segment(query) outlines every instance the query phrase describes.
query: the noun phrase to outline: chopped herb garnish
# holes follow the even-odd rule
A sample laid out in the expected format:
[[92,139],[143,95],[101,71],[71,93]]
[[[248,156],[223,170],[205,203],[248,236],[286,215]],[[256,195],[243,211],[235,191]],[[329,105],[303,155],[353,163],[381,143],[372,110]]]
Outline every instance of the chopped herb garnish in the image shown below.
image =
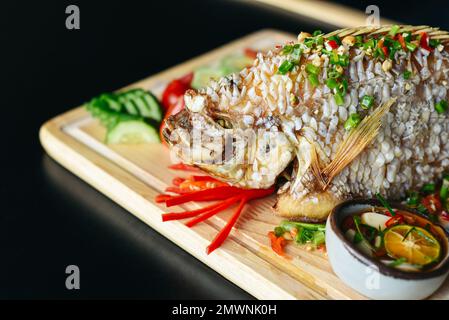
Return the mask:
[[408,236],[412,231],[416,230],[416,228],[414,225],[413,227],[409,229],[403,237],[402,242],[406,240]]
[[[334,94],[334,98],[337,105],[339,106],[344,104],[344,98],[342,94],[337,92],[337,93]],[[346,127],[346,122],[345,124],[345,129]],[[347,122],[349,120],[348,118]]]
[[370,95],[364,95],[361,102],[361,107],[366,110],[370,109],[373,106],[374,102],[374,97]]
[[376,193],[376,196],[377,198],[381,203],[389,212],[392,217],[394,217],[396,214],[390,205],[386,200],[380,193]]
[[341,45],[341,41],[339,37],[335,35],[328,38],[329,41],[331,41],[333,40],[334,41],[339,45]]
[[335,79],[329,78],[328,80],[327,78],[326,84],[328,87],[328,88],[332,90],[333,89],[337,88],[339,84],[338,83]]
[[315,37],[322,34],[324,33],[320,30],[315,30],[312,35]]
[[445,112],[448,108],[448,104],[446,100],[442,100],[435,104],[435,109],[437,113],[441,114]]
[[357,127],[361,121],[361,117],[360,115],[356,113],[352,113],[345,122],[344,124],[344,128],[349,131]]
[[407,205],[412,206],[417,206],[420,202],[420,197],[418,192],[410,192],[408,196],[406,201]]
[[296,64],[291,61],[287,60],[285,60],[280,66],[278,70],[278,73],[285,75],[285,74],[293,69],[295,65]]
[[274,232],[276,236],[277,237],[278,237],[282,236],[285,232],[284,228],[283,228],[279,226],[274,228]]
[[345,55],[340,55],[339,57],[338,64],[343,67],[345,67],[349,65],[349,55],[347,54],[343,54]]
[[433,183],[429,183],[422,186],[424,187],[421,188],[421,192],[428,194],[433,193],[435,192],[436,188],[435,184]]
[[406,42],[406,48],[410,51],[412,52],[416,50],[417,47],[418,46],[414,44],[409,42]]
[[320,68],[312,64],[313,63],[309,63],[307,64],[305,69],[307,73],[317,75],[319,74]]
[[319,82],[318,78],[316,74],[309,74],[308,77],[309,82],[310,82],[313,87],[317,86],[319,83]]
[[393,25],[390,30],[389,35],[393,37],[397,34],[400,29],[401,28],[397,25]]
[[429,42],[430,47],[436,48],[440,43],[441,42],[437,39],[430,39]]
[[404,79],[408,80],[410,77],[412,73],[411,71],[407,70],[405,72],[404,70],[403,77]]
[[302,49],[300,48],[299,44],[295,44],[297,45],[294,45],[293,51],[291,57],[292,55],[292,57],[295,61],[299,61],[301,57],[302,53]]
[[285,45],[282,50],[281,53],[281,54],[285,55],[291,53],[293,50],[293,46],[291,45]]

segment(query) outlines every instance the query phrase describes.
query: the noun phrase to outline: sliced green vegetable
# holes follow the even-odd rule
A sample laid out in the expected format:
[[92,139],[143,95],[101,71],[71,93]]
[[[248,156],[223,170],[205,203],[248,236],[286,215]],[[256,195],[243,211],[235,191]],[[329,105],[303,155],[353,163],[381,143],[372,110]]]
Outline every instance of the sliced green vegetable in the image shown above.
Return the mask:
[[345,122],[344,124],[344,128],[349,131],[357,127],[361,121],[361,117],[360,115],[356,113],[352,113]]
[[293,69],[295,65],[295,63],[291,61],[287,60],[285,60],[280,66],[278,70],[278,73],[284,75]]
[[394,217],[396,214],[391,206],[387,201],[380,193],[376,193],[376,196],[377,198],[381,203],[389,212],[392,217]]
[[309,74],[308,77],[309,82],[310,82],[313,87],[317,86],[319,83],[319,82],[318,78],[316,74]]
[[337,88],[339,84],[338,83],[335,79],[327,79],[326,84],[329,89],[333,89]]
[[393,37],[397,34],[400,29],[401,28],[397,25],[393,25],[390,30],[389,35]]
[[435,104],[435,110],[440,114],[444,113],[448,108],[448,102],[446,100],[442,100]]
[[370,95],[364,95],[361,102],[361,107],[366,110],[370,109],[373,106],[374,102],[374,97]]
[[435,184],[433,183],[429,183],[422,186],[424,187],[421,188],[421,192],[428,194],[433,193],[435,192],[436,188]]
[[157,128],[153,127],[142,120],[132,120],[128,121],[123,121],[118,123],[112,128],[108,132],[106,138],[106,143],[115,144],[117,143],[130,144],[151,143],[160,142],[159,136]]
[[408,80],[410,77],[412,73],[411,71],[407,70],[405,72],[404,70],[403,77],[404,79]]
[[[334,98],[337,105],[340,106],[344,104],[344,98],[342,94],[338,92],[334,94]],[[346,127],[346,122],[345,124],[345,129]]]
[[312,64],[313,63],[309,63],[307,64],[305,69],[307,73],[317,75],[319,74],[320,68]]

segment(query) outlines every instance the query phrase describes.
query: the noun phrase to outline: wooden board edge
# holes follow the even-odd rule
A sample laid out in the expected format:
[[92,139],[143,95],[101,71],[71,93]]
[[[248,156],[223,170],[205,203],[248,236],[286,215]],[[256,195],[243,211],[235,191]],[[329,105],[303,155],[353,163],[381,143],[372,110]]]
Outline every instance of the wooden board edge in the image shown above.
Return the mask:
[[[209,256],[205,254],[205,248],[217,230],[206,223],[196,227],[194,231],[187,228],[181,223],[160,224],[156,226],[154,221],[149,220],[142,212],[148,209],[162,211],[159,207],[153,205],[147,200],[150,195],[151,199],[156,193],[149,195],[142,191],[151,188],[116,165],[105,159],[63,132],[61,128],[69,123],[59,116],[45,123],[40,129],[39,136],[41,144],[50,157],[87,183],[101,192],[168,239],[208,266],[258,299],[323,299],[324,297],[303,284],[287,275],[288,279],[296,282],[301,291],[294,291],[285,289],[269,279],[270,275],[253,271],[261,266],[274,272],[284,273],[265,260],[233,241],[227,241],[220,250]],[[118,198],[112,190],[118,186],[126,185],[123,181],[132,180],[134,185],[140,185],[142,190],[138,192],[131,189]],[[187,232],[192,234],[188,240],[193,245],[187,245],[185,237],[182,242],[175,236],[177,228],[182,228],[183,235]],[[238,258],[236,253],[245,250],[245,261],[243,262]],[[70,117],[75,117],[81,113],[79,108],[68,113]],[[250,283],[264,284],[263,286],[256,288]],[[228,268],[223,268],[224,260],[228,263]],[[201,233],[201,240],[197,234]]]

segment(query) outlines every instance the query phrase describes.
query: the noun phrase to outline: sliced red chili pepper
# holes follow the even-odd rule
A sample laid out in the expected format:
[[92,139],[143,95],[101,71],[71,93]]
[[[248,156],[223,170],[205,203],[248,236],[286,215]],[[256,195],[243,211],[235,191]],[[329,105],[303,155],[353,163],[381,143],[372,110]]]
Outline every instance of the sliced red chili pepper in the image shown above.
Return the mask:
[[247,201],[247,199],[246,198],[242,198],[238,207],[229,220],[225,226],[216,236],[210,244],[206,249],[206,253],[209,254],[219,247],[222,244],[229,234],[232,228],[236,222],[240,215]]
[[223,200],[241,193],[241,189],[235,187],[229,186],[224,186],[211,189],[206,189],[178,196],[173,197],[166,201],[166,206],[169,207],[192,201],[204,201],[219,200]]
[[436,214],[443,210],[442,204],[438,195],[434,194],[430,194],[422,199],[421,202],[426,208],[430,214]]
[[187,179],[180,177],[176,177],[172,180],[172,184],[176,186],[181,186],[179,185]]
[[383,52],[386,57],[388,56],[389,52],[388,48],[384,46],[383,45],[382,50]]
[[216,203],[196,210],[180,212],[178,213],[174,212],[166,213],[162,214],[162,221],[178,220],[182,219],[189,218],[196,216],[202,213],[207,212],[217,207],[222,206],[222,202],[218,203]]
[[214,215],[219,212],[223,211],[236,202],[241,199],[241,196],[237,196],[226,200],[220,203],[215,207],[203,213],[199,216],[186,222],[185,225],[189,227],[191,227],[202,221],[206,220]]
[[171,195],[161,194],[160,194],[156,196],[155,201],[156,203],[160,203],[165,202],[169,199],[173,197]]
[[337,49],[339,47],[338,43],[334,40],[330,40],[326,43],[333,49]]
[[179,195],[191,193],[192,191],[193,190],[189,190],[177,187],[167,187],[165,190],[165,192],[169,192],[179,194]]
[[396,36],[398,41],[399,41],[400,45],[401,45],[402,49],[406,50],[406,44],[404,39],[402,35],[401,34],[397,34]]
[[271,246],[272,248],[278,255],[283,256],[285,255],[284,248],[284,247],[286,243],[285,239],[282,237],[276,237],[276,236],[273,231],[270,231],[268,234],[269,237],[271,242]]
[[432,51],[433,50],[429,45],[429,38],[426,32],[422,32],[421,35],[420,42],[420,46],[426,50],[428,51]]
[[188,178],[188,180],[195,181],[208,181],[221,182],[221,181],[214,178],[210,176],[205,175],[203,176],[193,175]]
[[387,226],[385,227],[390,227],[399,223],[402,223],[404,221],[404,217],[402,215],[398,214],[394,215],[396,216],[390,218],[390,219],[386,221],[385,225]]

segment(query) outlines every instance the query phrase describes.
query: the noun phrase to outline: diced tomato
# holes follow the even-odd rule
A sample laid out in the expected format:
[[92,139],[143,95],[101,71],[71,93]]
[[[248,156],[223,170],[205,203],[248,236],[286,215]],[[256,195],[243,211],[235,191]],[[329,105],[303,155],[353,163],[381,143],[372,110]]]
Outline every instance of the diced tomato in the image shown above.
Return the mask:
[[428,36],[426,32],[422,32],[421,35],[420,42],[420,46],[424,49],[428,51],[432,51],[432,49],[429,45],[429,40]]
[[330,40],[326,43],[333,49],[337,49],[339,47],[337,42],[334,40]]
[[162,98],[162,104],[166,112],[173,105],[177,104],[179,100],[184,94],[186,90],[191,89],[191,84],[193,77],[193,73],[190,73],[182,77],[174,80],[169,83],[163,93]]
[[283,256],[285,255],[284,248],[286,241],[283,237],[276,237],[276,236],[273,231],[271,231],[268,233],[268,237],[270,238],[272,248],[278,255]]
[[439,196],[435,194],[432,194],[425,197],[421,200],[421,202],[426,208],[430,214],[436,214],[442,211],[442,205]]

